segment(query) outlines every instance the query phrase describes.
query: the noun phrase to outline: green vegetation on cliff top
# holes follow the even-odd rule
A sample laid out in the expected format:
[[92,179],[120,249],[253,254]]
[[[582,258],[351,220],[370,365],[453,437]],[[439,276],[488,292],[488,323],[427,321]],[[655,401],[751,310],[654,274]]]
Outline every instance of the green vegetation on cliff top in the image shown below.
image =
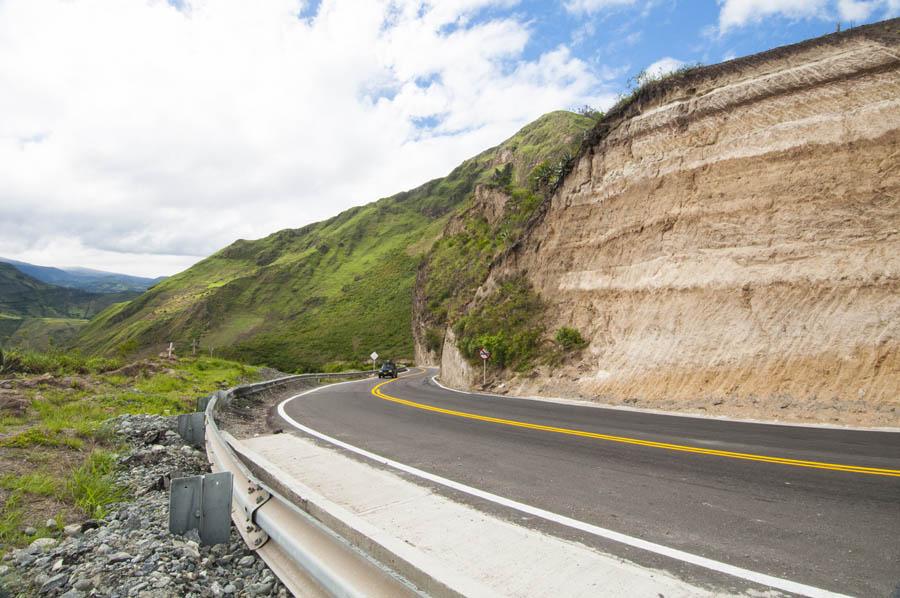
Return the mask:
[[202,349],[215,348],[215,354],[294,372],[336,367],[336,363],[363,364],[371,351],[396,359],[411,359],[413,352],[411,325],[412,299],[417,269],[451,216],[465,209],[477,183],[489,183],[500,165],[511,163],[511,185],[526,187],[528,174],[544,161],[556,159],[566,149],[579,144],[583,134],[595,121],[570,112],[553,112],[533,122],[504,143],[462,163],[447,176],[402,193],[346,211],[333,218],[298,229],[281,231],[256,241],[239,240],[187,270],[160,283],[136,299],[113,305],[90,322],[78,340],[82,349],[110,354],[155,353],[171,340],[183,346],[198,338]]

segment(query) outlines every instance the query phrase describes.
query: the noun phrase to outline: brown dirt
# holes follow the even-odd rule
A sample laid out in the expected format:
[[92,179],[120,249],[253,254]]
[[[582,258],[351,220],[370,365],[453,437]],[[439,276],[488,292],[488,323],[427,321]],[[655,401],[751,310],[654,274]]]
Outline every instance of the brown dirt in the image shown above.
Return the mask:
[[[0,470],[5,474],[20,475],[37,471],[46,473],[55,479],[64,480],[68,478],[72,470],[79,466],[84,459],[84,455],[81,451],[41,447],[36,449],[0,448]],[[64,521],[71,522],[84,519],[84,513],[73,506],[53,498],[28,494],[19,502],[23,517],[22,528],[29,526],[42,527],[48,519],[61,516]],[[12,492],[0,488],[0,508],[4,505]]]
[[0,416],[9,416],[20,417],[24,415],[27,408],[30,403],[28,397],[21,393],[12,390],[0,389]]
[[[604,402],[772,419],[900,426],[900,177],[900,27],[896,21],[701,71],[659,87],[610,119],[520,243],[496,264],[479,297],[487,297],[501,277],[523,271],[549,305],[545,321],[550,332],[561,326],[575,326],[590,343],[582,354],[546,376],[520,376],[506,381],[513,393],[584,397]],[[455,387],[474,383],[477,373],[445,344],[441,376]]]

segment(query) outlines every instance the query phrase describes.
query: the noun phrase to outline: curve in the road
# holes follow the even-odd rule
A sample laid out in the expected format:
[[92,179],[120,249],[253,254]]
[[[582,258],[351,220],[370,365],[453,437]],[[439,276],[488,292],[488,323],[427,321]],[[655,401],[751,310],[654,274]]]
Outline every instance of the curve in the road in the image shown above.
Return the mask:
[[380,389],[396,380],[392,379],[378,384],[371,390],[372,394],[380,399],[410,407],[457,417],[502,425],[621,443],[673,451],[710,455],[728,458],[764,462],[792,466],[872,475],[900,477],[900,470],[802,460],[772,456],[711,449],[700,447],[667,443],[552,426],[529,422],[506,419],[444,408],[408,400],[393,396]]
[[[302,432],[382,465],[471,496],[586,533],[710,570],[762,585],[800,595],[821,598],[849,598],[847,595],[733,565],[608,529],[488,492],[408,465],[371,452],[309,427],[292,418],[285,410],[286,404],[295,399],[333,387],[353,383],[342,382],[309,390],[289,398],[278,404],[277,411],[280,417]],[[393,380],[376,385],[376,389]],[[399,402],[408,403],[402,399],[395,399]]]

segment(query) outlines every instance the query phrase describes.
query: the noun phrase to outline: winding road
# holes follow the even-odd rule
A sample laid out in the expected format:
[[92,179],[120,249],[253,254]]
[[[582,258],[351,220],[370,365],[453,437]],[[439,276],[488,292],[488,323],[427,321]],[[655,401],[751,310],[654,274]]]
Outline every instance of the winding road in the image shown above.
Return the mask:
[[900,433],[763,424],[667,415],[462,392],[443,388],[433,378],[437,371],[419,368],[392,381],[366,380],[329,386],[285,400],[279,407],[285,422],[430,474],[420,481],[453,498],[526,526],[585,544],[646,566],[665,569],[688,581],[731,592],[764,586],[768,577],[800,584],[800,593],[816,594],[813,590],[860,596],[890,596],[900,586]]

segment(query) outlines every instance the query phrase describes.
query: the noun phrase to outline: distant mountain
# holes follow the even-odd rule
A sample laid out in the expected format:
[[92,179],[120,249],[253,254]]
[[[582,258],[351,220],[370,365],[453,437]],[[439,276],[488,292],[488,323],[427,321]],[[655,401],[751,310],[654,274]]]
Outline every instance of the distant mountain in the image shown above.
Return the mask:
[[[116,303],[128,301],[140,294],[137,290],[114,293],[98,293],[48,284],[23,272],[12,264],[0,262],[0,346],[5,347],[15,346],[43,350],[52,345],[66,344],[95,314]],[[50,267],[43,270],[55,270]]]
[[12,264],[21,272],[41,282],[62,287],[82,290],[97,293],[143,292],[164,279],[166,277],[148,278],[83,268],[59,268],[42,266],[0,257],[0,263]]
[[133,291],[114,293],[95,293],[48,284],[20,271],[17,267],[6,263],[0,263],[0,314],[7,317],[24,318],[28,317],[88,319],[114,303],[130,300],[140,293]]

